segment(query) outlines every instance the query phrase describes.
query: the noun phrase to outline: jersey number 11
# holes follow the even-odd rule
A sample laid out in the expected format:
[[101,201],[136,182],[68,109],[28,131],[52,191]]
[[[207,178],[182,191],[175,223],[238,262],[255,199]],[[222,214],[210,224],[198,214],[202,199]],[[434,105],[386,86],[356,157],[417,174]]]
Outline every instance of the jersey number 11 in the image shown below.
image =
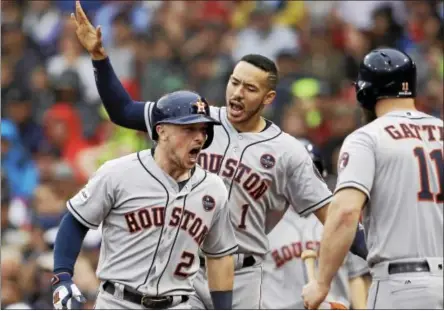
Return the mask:
[[422,147],[418,147],[414,149],[414,155],[417,157],[419,165],[421,190],[418,193],[418,201],[432,201],[438,203],[444,203],[444,160],[443,151],[440,149],[436,149],[429,153],[430,159],[435,163],[434,167],[436,170],[438,178],[439,193],[432,193],[430,187],[429,171],[428,170],[426,154]]

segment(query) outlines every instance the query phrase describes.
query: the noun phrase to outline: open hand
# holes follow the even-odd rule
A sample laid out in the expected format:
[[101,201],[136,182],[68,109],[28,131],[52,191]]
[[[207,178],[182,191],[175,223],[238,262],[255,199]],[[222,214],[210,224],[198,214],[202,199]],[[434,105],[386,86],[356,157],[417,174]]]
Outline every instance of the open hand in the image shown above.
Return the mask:
[[76,5],[75,14],[71,12],[71,19],[75,22],[76,28],[76,34],[82,46],[89,52],[93,59],[101,59],[106,58],[105,52],[102,43],[102,36],[101,27],[99,26],[96,28],[92,25],[82,8],[79,0],[76,0]]

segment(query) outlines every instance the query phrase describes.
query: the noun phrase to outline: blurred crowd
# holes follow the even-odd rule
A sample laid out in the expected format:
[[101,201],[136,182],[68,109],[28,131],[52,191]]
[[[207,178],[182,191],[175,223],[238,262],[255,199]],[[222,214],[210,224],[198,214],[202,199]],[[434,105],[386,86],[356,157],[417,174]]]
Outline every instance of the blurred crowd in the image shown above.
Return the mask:
[[[370,49],[383,46],[396,47],[410,54],[418,65],[418,109],[443,119],[443,1],[287,1],[283,0],[249,1],[126,1],[88,0],[81,3],[95,26],[102,25],[104,43],[116,73],[134,100],[155,100],[165,93],[184,88],[198,91],[213,105],[225,105],[225,85],[235,63],[246,53],[259,53],[276,60],[280,73],[277,99],[265,112],[265,116],[294,136],[308,138],[321,148],[329,173],[327,180],[334,187],[338,152],[344,137],[362,124],[356,103],[352,81],[356,78],[359,62]],[[74,0],[43,1],[1,0],[1,7],[1,233],[1,308],[14,308],[52,309],[50,281],[53,262],[52,249],[59,222],[66,210],[65,203],[104,161],[148,147],[152,144],[145,134],[120,128],[110,122],[97,92],[91,60],[79,44],[69,14],[74,10]],[[92,308],[98,283],[95,274],[100,244],[100,231],[87,234],[76,268],[75,281],[88,299],[85,308]]]

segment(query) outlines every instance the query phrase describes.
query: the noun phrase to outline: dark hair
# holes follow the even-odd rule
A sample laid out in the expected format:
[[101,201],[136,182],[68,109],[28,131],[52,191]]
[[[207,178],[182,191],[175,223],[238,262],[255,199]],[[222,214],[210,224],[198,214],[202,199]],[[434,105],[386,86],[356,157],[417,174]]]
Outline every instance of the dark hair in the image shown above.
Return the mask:
[[126,25],[131,25],[131,20],[129,15],[127,11],[124,10],[115,15],[112,20],[112,24],[116,24],[118,23]]
[[275,90],[278,82],[278,71],[275,63],[270,59],[262,55],[256,54],[249,54],[242,57],[243,58],[239,61],[243,61],[253,65],[254,66],[268,73],[268,79],[269,85],[272,90]]

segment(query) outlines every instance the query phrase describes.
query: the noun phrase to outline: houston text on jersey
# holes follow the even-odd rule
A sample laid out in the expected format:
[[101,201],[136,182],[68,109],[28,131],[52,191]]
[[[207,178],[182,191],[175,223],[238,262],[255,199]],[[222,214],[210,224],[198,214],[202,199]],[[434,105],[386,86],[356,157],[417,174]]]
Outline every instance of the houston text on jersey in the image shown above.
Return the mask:
[[[134,233],[142,230],[143,229],[150,229],[154,227],[162,228],[165,221],[164,212],[165,207],[156,207],[152,208],[142,208],[137,211],[126,213],[125,217],[128,227],[129,233]],[[207,227],[199,216],[192,212],[179,207],[175,207],[172,212],[171,220],[168,225],[173,227],[177,227],[181,219],[181,216],[183,212],[182,222],[179,227],[190,234],[198,245],[201,245],[208,231]]]

